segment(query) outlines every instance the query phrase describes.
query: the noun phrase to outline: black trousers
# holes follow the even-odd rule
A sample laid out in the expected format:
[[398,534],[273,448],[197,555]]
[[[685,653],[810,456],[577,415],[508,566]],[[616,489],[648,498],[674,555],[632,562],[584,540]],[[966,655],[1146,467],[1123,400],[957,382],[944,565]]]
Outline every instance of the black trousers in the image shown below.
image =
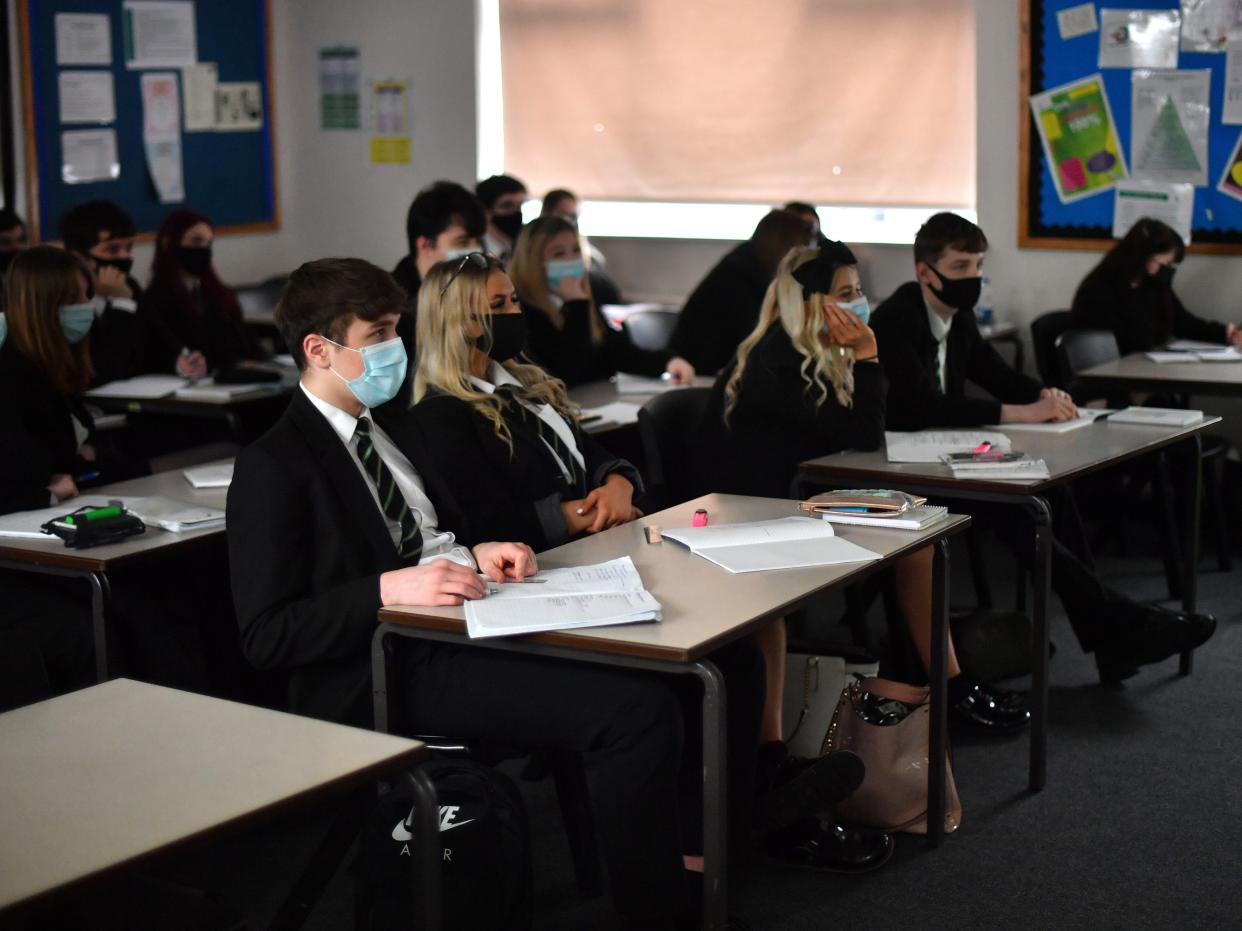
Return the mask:
[[[545,658],[443,644],[407,643],[402,651],[401,700],[403,708],[402,730],[532,749],[574,750],[584,755],[596,827],[618,914],[637,919],[674,915],[687,908],[683,854],[700,852],[683,846],[683,830],[692,835],[701,822],[701,756],[686,762],[699,748],[698,690],[670,677]],[[764,684],[762,659],[752,643],[745,641],[714,654],[727,683],[730,809],[743,812],[752,804],[754,769]]]
[[86,581],[5,570],[0,570],[0,712],[89,685],[94,681],[94,642],[89,610],[89,593]]

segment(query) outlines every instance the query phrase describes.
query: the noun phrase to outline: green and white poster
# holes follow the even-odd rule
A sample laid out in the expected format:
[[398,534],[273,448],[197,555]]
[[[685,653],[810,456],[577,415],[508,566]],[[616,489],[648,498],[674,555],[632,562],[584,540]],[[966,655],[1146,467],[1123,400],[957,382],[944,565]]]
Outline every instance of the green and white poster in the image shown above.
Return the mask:
[[1166,183],[1208,184],[1208,136],[1210,112],[1210,69],[1167,71],[1140,70],[1132,72],[1132,103],[1131,152],[1133,175],[1137,179]]
[[1119,181],[1127,178],[1127,169],[1102,77],[1097,74],[1031,96],[1030,104],[1061,203],[1069,203],[1110,189]]
[[322,129],[359,129],[361,125],[360,53],[356,47],[333,47],[320,49],[319,57],[320,77],[320,112]]

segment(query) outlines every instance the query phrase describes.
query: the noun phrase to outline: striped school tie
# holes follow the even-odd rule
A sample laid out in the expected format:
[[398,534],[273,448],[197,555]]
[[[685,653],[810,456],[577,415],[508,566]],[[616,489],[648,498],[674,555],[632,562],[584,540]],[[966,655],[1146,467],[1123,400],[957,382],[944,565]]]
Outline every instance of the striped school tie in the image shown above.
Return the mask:
[[408,566],[417,564],[421,556],[423,543],[419,523],[397,486],[393,475],[376,450],[371,435],[371,422],[365,417],[358,419],[355,431],[357,441],[357,454],[367,474],[374,483],[384,514],[399,525],[401,535],[397,546],[398,554],[404,564]]
[[568,483],[573,494],[578,498],[585,497],[587,493],[587,478],[585,470],[578,459],[553,428],[535,411],[523,404],[519,390],[514,385],[502,385],[495,388],[495,393],[504,399],[509,410],[515,413],[518,418],[533,426],[540,438],[548,444],[569,471],[572,478]]

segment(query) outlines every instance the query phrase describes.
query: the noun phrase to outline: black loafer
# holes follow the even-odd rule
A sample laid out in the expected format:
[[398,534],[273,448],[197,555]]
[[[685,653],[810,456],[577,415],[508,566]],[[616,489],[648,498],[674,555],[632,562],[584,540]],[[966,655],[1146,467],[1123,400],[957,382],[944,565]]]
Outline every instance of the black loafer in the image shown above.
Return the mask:
[[781,863],[831,872],[850,874],[869,872],[883,865],[892,855],[895,845],[891,835],[881,832],[867,832],[847,828],[826,821],[808,820],[774,833],[764,840],[768,855]]
[[1106,655],[1134,666],[1154,664],[1185,651],[1199,647],[1211,637],[1216,628],[1216,620],[1212,615],[1168,610],[1157,606],[1141,606],[1134,614],[1131,621],[1115,634],[1114,638],[1103,646]]
[[761,836],[804,819],[817,817],[848,797],[862,784],[865,774],[864,763],[855,753],[838,749],[804,766],[792,777],[777,786],[760,799],[754,818],[754,827]]
[[989,735],[1008,735],[1019,731],[1030,725],[1030,714],[1025,701],[1019,693],[1009,692],[994,694],[990,688],[974,682],[963,697],[948,707],[949,728],[961,732]]

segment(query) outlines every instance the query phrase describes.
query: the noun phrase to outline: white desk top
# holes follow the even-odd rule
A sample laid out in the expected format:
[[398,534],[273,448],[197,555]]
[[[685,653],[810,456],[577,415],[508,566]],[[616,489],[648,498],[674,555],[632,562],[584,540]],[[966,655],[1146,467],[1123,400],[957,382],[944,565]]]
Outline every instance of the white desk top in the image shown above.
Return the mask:
[[119,679],[0,715],[0,799],[0,909],[100,873],[323,790],[342,790],[417,760],[424,750],[420,742],[123,679]]

